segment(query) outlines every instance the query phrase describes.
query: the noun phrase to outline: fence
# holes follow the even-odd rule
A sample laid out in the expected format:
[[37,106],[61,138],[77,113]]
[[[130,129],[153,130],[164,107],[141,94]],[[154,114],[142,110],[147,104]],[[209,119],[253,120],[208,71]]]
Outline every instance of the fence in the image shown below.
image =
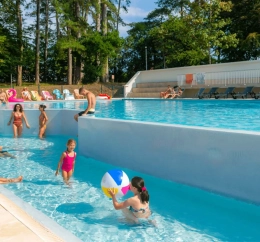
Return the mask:
[[[233,85],[231,86],[238,85],[236,86],[258,84],[260,85],[260,69],[252,69],[254,70],[231,71],[215,72],[199,73],[195,73],[178,75],[177,77],[178,85],[183,86],[191,86],[198,85],[213,86],[219,85],[228,86]],[[190,75],[194,75],[193,76],[192,80],[188,80],[188,79]]]

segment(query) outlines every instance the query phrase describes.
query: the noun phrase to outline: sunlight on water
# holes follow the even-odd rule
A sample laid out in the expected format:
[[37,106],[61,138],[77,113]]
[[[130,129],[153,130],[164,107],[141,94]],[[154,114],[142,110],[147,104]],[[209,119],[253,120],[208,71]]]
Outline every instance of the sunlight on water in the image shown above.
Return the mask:
[[[72,180],[72,187],[70,188],[63,184],[61,176],[55,177],[55,172],[60,155],[66,148],[66,142],[69,137],[50,137],[46,140],[41,140],[34,138],[25,138],[15,139],[8,137],[0,137],[0,143],[5,145],[5,149],[17,157],[17,159],[0,159],[1,177],[15,177],[19,175],[24,175],[24,182],[15,184],[5,185],[5,187],[12,191],[19,197],[50,217],[84,241],[181,241],[186,242],[203,241],[257,241],[260,237],[259,225],[260,207],[220,196],[197,189],[124,169],[130,178],[136,175],[144,177],[151,199],[150,204],[153,214],[151,219],[156,221],[157,228],[145,221],[138,224],[132,224],[125,220],[120,211],[115,211],[112,205],[112,201],[103,195],[100,185],[101,179],[105,172],[114,167],[92,159],[78,156],[76,162],[75,173]],[[126,198],[132,195],[128,193]]]

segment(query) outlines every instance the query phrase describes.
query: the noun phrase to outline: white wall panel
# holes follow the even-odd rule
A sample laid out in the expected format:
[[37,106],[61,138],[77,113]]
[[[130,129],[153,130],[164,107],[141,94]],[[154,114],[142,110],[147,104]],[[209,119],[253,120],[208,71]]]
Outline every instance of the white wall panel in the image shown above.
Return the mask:
[[125,121],[105,119],[100,119],[84,117],[79,119],[79,150],[81,154],[96,159],[112,164],[116,166],[124,167],[158,177],[194,186],[252,202],[260,203],[260,175],[259,177],[260,163],[258,149],[260,141],[260,134],[253,132],[240,132],[225,130],[218,130],[203,128],[148,123],[132,121]]
[[[59,135],[57,134],[66,135],[71,135],[76,136],[78,131],[77,128],[77,123],[74,119],[74,115],[80,111],[78,110],[45,110],[49,120],[47,126],[46,135]],[[25,108],[25,113],[29,124],[31,129],[27,129],[23,121],[23,135],[34,136],[38,136],[39,126],[39,120],[40,110],[26,110]],[[7,124],[10,119],[11,114],[12,110],[4,110],[0,109],[0,133],[4,135],[13,135],[12,124],[9,127]]]

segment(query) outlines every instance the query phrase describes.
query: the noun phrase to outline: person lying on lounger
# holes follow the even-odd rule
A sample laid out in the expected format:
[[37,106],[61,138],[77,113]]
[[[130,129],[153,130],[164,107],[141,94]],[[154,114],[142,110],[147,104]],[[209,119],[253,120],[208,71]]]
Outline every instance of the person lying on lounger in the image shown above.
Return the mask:
[[166,96],[172,92],[172,87],[171,89],[170,85],[168,85],[166,91],[164,92],[160,92],[160,98],[166,98]]
[[173,88],[172,88],[170,93],[168,93],[165,95],[165,99],[169,98],[172,99],[176,97],[177,95]]
[[32,101],[31,95],[30,94],[27,88],[28,87],[24,87],[22,93],[22,98],[26,101]]
[[4,103],[8,102],[8,99],[6,94],[3,89],[0,89],[0,103],[6,104]]
[[177,86],[176,89],[175,94],[176,92],[176,97],[181,97],[183,93],[183,89],[182,91],[181,87]]

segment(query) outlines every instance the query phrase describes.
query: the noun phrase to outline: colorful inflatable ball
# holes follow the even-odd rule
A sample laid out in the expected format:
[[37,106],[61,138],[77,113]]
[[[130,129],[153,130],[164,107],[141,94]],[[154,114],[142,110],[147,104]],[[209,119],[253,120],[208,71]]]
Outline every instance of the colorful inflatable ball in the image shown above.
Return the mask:
[[105,173],[101,181],[101,186],[102,190],[107,197],[111,198],[111,197],[108,192],[108,189],[114,188],[116,192],[116,197],[119,198],[125,195],[126,195],[129,190],[129,179],[125,172],[119,169],[114,169]]

